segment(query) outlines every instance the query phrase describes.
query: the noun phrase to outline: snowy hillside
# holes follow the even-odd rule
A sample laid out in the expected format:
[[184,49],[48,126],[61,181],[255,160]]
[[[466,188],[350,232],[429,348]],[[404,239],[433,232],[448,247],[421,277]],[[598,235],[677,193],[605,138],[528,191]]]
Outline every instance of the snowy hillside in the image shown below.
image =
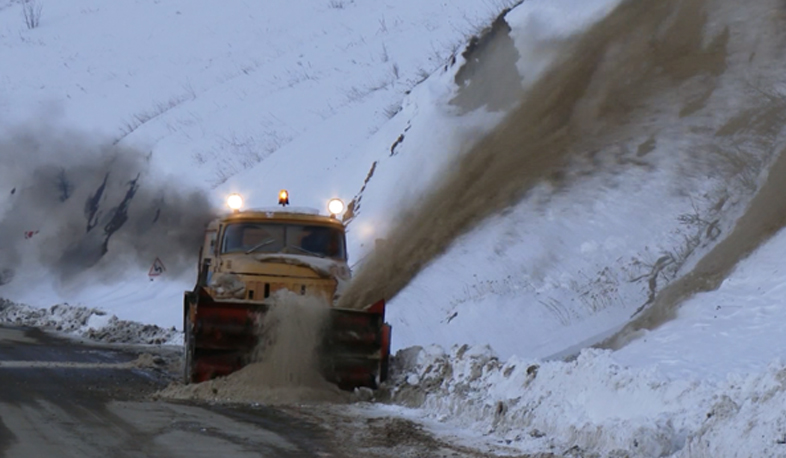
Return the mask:
[[[559,22],[531,1],[505,15],[523,76],[541,70],[542,61],[555,56],[557,65],[526,94],[523,105],[489,138],[466,150],[464,158],[449,169],[448,178],[433,184],[438,199],[423,198],[392,238],[398,251],[418,260],[376,258],[355,284],[371,285],[369,297],[393,294],[402,286],[391,307],[399,345],[488,344],[502,356],[547,357],[603,340],[644,308],[655,310],[640,315],[653,326],[658,322],[650,313],[667,313],[668,305],[655,300],[670,282],[689,272],[702,257],[729,236],[729,242],[700,273],[711,278],[720,276],[768,233],[763,227],[748,228],[729,235],[766,176],[767,169],[783,146],[783,102],[777,84],[780,71],[771,62],[781,52],[779,36],[757,40],[757,33],[739,21],[754,21],[769,32],[774,26],[766,4],[726,17],[726,10],[704,22],[700,2],[678,3],[678,22],[665,10],[644,13],[645,5],[626,6],[580,38],[560,40],[572,24],[577,31],[576,12]],[[381,201],[390,187],[371,181],[363,200]],[[421,144],[404,141],[396,156],[417,158]],[[386,218],[382,207],[361,215],[371,220]],[[751,219],[759,218],[772,202],[752,210]],[[506,209],[505,200],[524,195],[522,202]],[[759,225],[779,227],[777,218],[763,218]],[[680,284],[683,290],[701,290],[700,284]],[[659,34],[659,46],[652,46],[648,33]],[[381,168],[379,181],[397,172]],[[538,65],[532,70],[524,59],[534,56]],[[596,13],[614,4],[594,3]],[[700,274],[689,277],[689,281],[704,282]],[[430,246],[443,244],[445,254]],[[406,134],[417,135],[417,123]],[[491,213],[485,221],[475,215]],[[456,241],[442,234],[458,234]],[[414,274],[411,284],[401,281]],[[459,96],[473,87],[458,89]],[[589,7],[585,17],[594,17]]]
[[[387,296],[399,369],[391,394],[396,402],[422,410],[390,410],[459,426],[489,441],[505,443],[529,453],[550,452],[573,456],[784,456],[783,351],[771,342],[780,339],[780,258],[784,252],[782,180],[786,105],[782,90],[785,11],[775,0],[758,0],[741,6],[731,0],[668,0],[660,2],[529,0],[512,9],[482,38],[469,40],[515,2],[405,0],[378,5],[354,0],[239,2],[168,0],[43,2],[38,27],[26,28],[19,1],[0,2],[0,56],[5,64],[0,79],[0,212],[0,272],[12,270],[15,278],[0,288],[0,296],[40,308],[63,302],[82,305],[77,333],[110,320],[81,312],[95,307],[123,319],[169,327],[181,325],[181,292],[192,285],[194,272],[168,230],[147,241],[141,225],[122,226],[108,243],[108,255],[71,279],[52,261],[68,253],[64,228],[82,227],[84,201],[111,171],[106,201],[119,201],[138,172],[145,202],[183,202],[169,219],[170,228],[188,226],[191,209],[206,211],[232,192],[244,193],[252,207],[271,205],[278,189],[289,189],[294,205],[322,208],[331,196],[354,202],[355,214],[347,230],[359,297]],[[21,203],[48,185],[59,169],[78,178],[64,203],[52,200],[17,217]],[[158,256],[171,267],[163,277],[150,282],[146,267]],[[105,164],[99,157],[113,143],[130,160]],[[625,329],[601,349],[582,350]],[[376,239],[386,239],[396,250],[374,250]],[[131,219],[146,213],[131,205]]]
[[[1,97],[4,138],[4,167],[0,174],[5,185],[0,208],[10,206],[19,194],[9,195],[10,190],[32,185],[33,170],[42,163],[75,172],[91,164],[107,142],[129,149],[123,154],[139,156],[147,171],[141,189],[153,194],[172,194],[170,187],[203,190],[217,207],[230,192],[242,192],[251,207],[269,206],[280,188],[290,189],[293,205],[323,208],[329,198],[338,196],[348,201],[359,191],[374,161],[386,157],[405,121],[387,122],[399,111],[408,91],[433,72],[441,72],[453,53],[507,5],[495,2],[396,2],[382,8],[352,1],[326,1],[317,5],[312,2],[224,2],[219,6],[212,2],[43,2],[39,27],[27,29],[19,2],[7,2],[0,12],[0,47],[5,65]],[[16,274],[43,284],[33,291],[14,282],[3,291],[6,296],[42,306],[65,300],[103,308],[122,317],[179,327],[181,295],[193,282],[192,267],[171,269],[183,254],[164,249],[139,261],[140,266],[95,284],[90,278],[113,269],[111,258],[77,284],[56,285],[29,260],[38,255],[28,252],[23,265],[12,262]],[[36,243],[22,238],[26,231],[40,231],[38,245],[53,244],[58,222],[47,220],[53,209],[45,208],[22,229],[17,220],[3,242],[26,250]],[[157,255],[170,268],[169,277],[152,285],[145,274]],[[104,171],[95,169],[94,176],[79,183],[75,192],[85,195],[98,187]],[[123,257],[128,248],[113,239],[109,246],[110,256]],[[36,140],[34,148],[16,148],[27,133]],[[81,219],[81,202],[68,209],[74,220]],[[125,191],[122,178],[113,192],[120,197]],[[113,171],[133,179],[134,169]]]

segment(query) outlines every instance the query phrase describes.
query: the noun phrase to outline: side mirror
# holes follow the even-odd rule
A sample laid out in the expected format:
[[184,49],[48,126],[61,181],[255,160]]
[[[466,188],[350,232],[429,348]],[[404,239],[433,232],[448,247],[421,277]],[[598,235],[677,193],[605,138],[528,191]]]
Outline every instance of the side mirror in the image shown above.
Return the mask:
[[208,279],[209,269],[211,265],[211,258],[207,258],[203,260],[202,265],[200,269],[198,280],[198,286],[206,286]]

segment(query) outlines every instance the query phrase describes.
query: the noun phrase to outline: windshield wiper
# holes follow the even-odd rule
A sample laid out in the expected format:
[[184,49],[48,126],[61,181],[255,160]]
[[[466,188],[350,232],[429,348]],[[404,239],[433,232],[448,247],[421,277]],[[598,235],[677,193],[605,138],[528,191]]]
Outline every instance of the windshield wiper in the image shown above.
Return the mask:
[[246,254],[250,254],[262,247],[269,245],[275,242],[277,240],[273,238],[270,238],[251,248],[244,253]]
[[300,251],[307,254],[318,257],[323,258],[327,257],[326,256],[322,254],[313,252],[311,251],[298,246],[291,245],[287,245],[287,248],[292,248]]

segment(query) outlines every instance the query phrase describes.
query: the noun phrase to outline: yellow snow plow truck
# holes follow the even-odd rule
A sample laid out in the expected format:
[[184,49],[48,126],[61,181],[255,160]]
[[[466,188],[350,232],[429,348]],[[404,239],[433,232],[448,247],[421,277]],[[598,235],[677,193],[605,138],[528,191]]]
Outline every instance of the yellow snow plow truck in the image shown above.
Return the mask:
[[325,379],[348,391],[357,387],[375,388],[386,379],[390,347],[391,327],[385,323],[385,304],[382,300],[363,309],[339,309],[334,306],[343,286],[349,281],[344,225],[338,218],[344,207],[340,200],[334,199],[328,205],[330,216],[320,215],[318,211],[288,210],[289,198],[287,191],[281,191],[278,202],[283,206],[268,210],[240,211],[243,199],[235,193],[227,201],[233,212],[213,221],[207,226],[203,245],[200,252],[198,276],[194,290],[185,293],[184,306],[185,383],[195,383],[230,374],[249,364],[259,341],[259,326],[270,307],[271,296],[282,289],[298,295],[317,297],[329,308],[329,320],[322,337],[318,358],[321,372]]

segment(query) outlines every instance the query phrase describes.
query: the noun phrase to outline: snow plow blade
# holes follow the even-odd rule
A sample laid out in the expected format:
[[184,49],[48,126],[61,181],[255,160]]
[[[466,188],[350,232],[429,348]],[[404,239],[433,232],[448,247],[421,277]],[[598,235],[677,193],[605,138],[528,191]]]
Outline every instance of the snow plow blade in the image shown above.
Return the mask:
[[[184,337],[185,350],[184,383],[197,383],[233,373],[251,362],[258,340],[257,331],[269,305],[257,302],[237,300],[215,300],[201,287],[198,291],[186,293],[184,301]],[[384,323],[385,301],[380,301],[364,310],[331,309],[329,322],[324,334],[318,360],[322,374],[325,379],[346,390],[362,387],[376,388],[387,376],[391,330],[390,326]]]

